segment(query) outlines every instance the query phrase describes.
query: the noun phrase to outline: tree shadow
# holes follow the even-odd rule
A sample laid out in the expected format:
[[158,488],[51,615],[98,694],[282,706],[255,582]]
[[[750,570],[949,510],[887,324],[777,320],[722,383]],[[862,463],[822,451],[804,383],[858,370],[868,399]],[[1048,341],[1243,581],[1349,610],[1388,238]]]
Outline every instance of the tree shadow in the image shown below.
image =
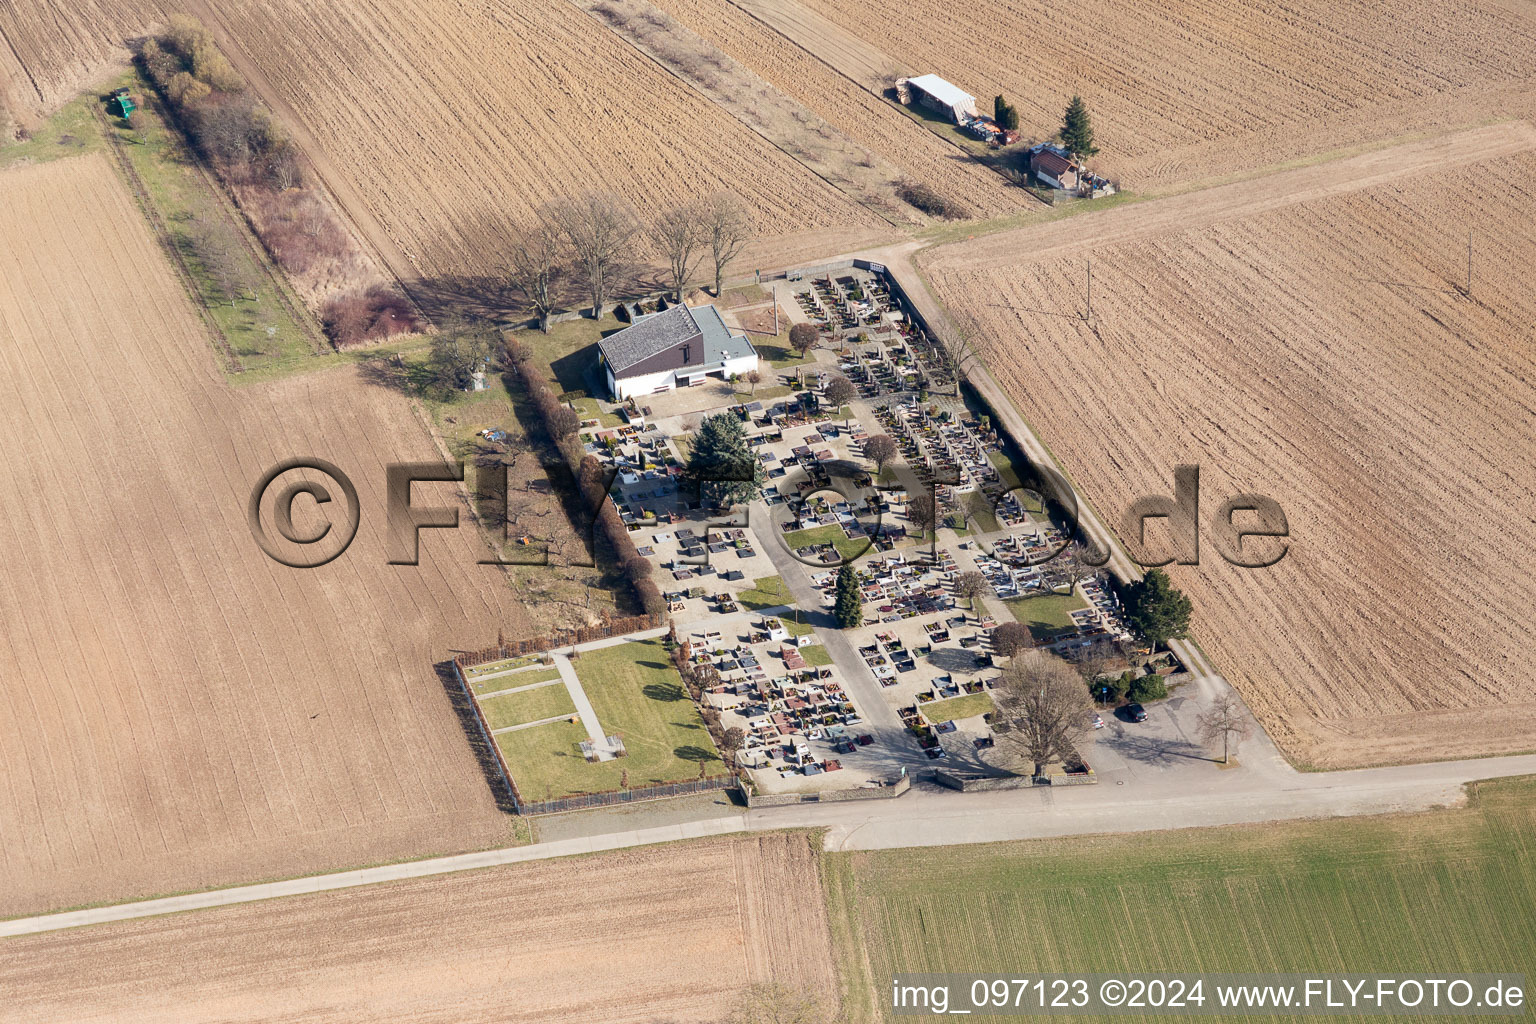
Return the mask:
[[502,774],[500,764],[487,736],[482,730],[473,706],[472,699],[458,679],[451,661],[437,663],[434,668],[445,695],[459,722],[466,739],[499,810],[511,814],[517,813],[508,781]]
[[662,684],[652,683],[643,687],[642,692],[644,696],[651,700],[666,702],[674,702],[684,699],[685,694],[683,688],[676,684]]
[[932,665],[947,672],[973,673],[979,670],[981,666],[979,657],[974,653],[963,648],[951,647],[937,647],[931,651],[926,660]]
[[675,748],[673,752],[674,756],[682,760],[700,763],[711,761],[718,761],[719,757],[712,751],[698,746],[688,745]]

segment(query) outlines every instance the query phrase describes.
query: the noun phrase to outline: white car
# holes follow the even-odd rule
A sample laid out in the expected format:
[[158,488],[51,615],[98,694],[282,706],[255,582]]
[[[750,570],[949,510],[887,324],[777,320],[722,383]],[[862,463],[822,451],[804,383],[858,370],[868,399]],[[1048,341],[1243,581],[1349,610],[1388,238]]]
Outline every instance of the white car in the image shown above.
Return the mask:
[[1094,713],[1092,717],[1092,727],[1095,729],[1101,729],[1105,727],[1105,723],[1100,713]]

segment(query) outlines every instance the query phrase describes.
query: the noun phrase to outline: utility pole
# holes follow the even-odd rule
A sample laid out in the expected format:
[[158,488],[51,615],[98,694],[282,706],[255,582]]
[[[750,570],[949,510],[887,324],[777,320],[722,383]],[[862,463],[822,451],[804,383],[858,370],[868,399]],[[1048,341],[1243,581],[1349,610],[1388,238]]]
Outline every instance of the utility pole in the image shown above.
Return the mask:
[[1092,313],[1091,301],[1092,293],[1091,259],[1087,259],[1087,312],[1084,318],[1087,321],[1091,321]]
[[1472,278],[1473,274],[1472,265],[1472,229],[1468,227],[1467,256],[1466,293],[1470,298],[1472,291]]

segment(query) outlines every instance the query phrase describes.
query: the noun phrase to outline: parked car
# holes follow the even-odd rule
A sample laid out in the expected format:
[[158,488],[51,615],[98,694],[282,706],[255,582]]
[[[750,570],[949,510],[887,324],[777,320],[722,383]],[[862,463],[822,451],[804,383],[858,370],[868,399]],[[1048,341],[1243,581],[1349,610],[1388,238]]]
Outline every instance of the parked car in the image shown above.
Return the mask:
[[1147,720],[1147,713],[1144,707],[1139,703],[1133,703],[1126,704],[1124,708],[1126,715],[1132,722],[1141,723]]
[[1105,723],[1100,713],[1094,713],[1091,720],[1092,728],[1097,730],[1105,727]]

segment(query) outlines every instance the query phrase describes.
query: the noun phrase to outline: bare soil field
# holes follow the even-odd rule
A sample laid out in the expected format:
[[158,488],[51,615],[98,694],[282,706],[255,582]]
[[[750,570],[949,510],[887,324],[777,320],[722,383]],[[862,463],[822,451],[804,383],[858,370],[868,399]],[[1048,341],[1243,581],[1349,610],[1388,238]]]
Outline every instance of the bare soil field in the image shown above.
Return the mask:
[[26,3],[0,4],[0,103],[7,102],[25,121],[33,122],[100,78],[111,66],[125,64],[129,56],[123,42],[163,17],[164,7],[159,0],[30,0]]
[[8,998],[7,1022],[232,1022],[277,1020],[358,1024],[369,1021],[467,1022],[629,1022],[717,1020],[748,985],[773,982],[835,998],[832,952],[816,857],[805,835],[773,835],[760,838],[678,845],[513,866],[8,941],[0,981]]
[[[386,565],[384,465],[436,456],[430,436],[407,401],[345,369],[233,389],[222,379],[198,318],[104,154],[5,171],[0,181],[0,238],[14,240],[0,275],[0,442],[10,454],[0,474],[0,502],[15,512],[0,529],[0,750],[0,914],[7,915],[508,843],[511,819],[499,812],[434,664],[527,621],[500,571],[473,564],[485,549],[472,530],[427,533],[419,568]],[[279,460],[307,454],[329,459],[349,474],[359,493],[363,525],[349,551],[319,570],[287,569],[259,551],[246,522],[246,503],[257,478]],[[452,485],[418,485],[418,504],[452,504]]]
[[[1086,16],[1077,9],[1040,0],[983,0],[958,18],[949,4],[869,0],[789,0],[813,13],[812,21],[763,13],[775,26],[858,81],[867,81],[870,67],[860,55],[845,67],[814,27],[817,15],[882,49],[904,74],[937,73],[974,95],[986,110],[1001,91],[1018,107],[1023,134],[1044,138],[1059,128],[1062,111],[1074,92],[1081,93],[1093,115],[1101,155],[1096,167],[1137,190],[1262,167],[1375,139],[1481,122],[1491,116],[1530,110],[1528,94],[1536,69],[1536,20],[1497,0],[1419,0],[1390,12],[1364,0],[1234,3],[1229,0],[1111,0]],[[757,0],[738,0],[749,11],[773,6]]]
[[215,10],[193,3],[193,10],[224,35],[231,58],[275,108],[313,136],[328,162],[323,174],[343,178],[344,192],[355,196],[422,275],[431,281],[490,271],[499,267],[506,225],[526,218],[536,206],[594,188],[614,189],[641,208],[730,188],[741,196],[764,236],[818,227],[878,227],[884,222],[696,93],[573,5],[523,3],[470,8],[451,3],[266,1]]
[[785,94],[814,111],[843,134],[901,171],[901,176],[926,183],[976,216],[992,216],[1035,205],[1028,193],[1005,182],[999,175],[971,160],[957,159],[960,151],[899,111],[893,104],[845,76],[728,0],[660,0],[660,6]]
[[[1536,129],[1513,123],[1168,199],[1103,211],[937,249],[921,263],[956,320],[974,336],[1004,387],[1106,521],[1117,525],[1134,497],[1171,493],[1174,464],[1199,463],[1206,534],[1200,566],[1171,568],[1197,604],[1197,637],[1294,761],[1329,768],[1530,749],[1529,643],[1536,600],[1536,481],[1528,457],[1536,438],[1536,361],[1529,344],[1536,299],[1526,268],[1535,260]],[[1227,566],[1210,542],[1209,518],[1226,498],[1241,492],[1269,494],[1288,514],[1292,542],[1284,560],[1268,570]],[[1094,261],[1093,322],[1083,323],[1084,263]],[[1473,297],[1462,295],[1468,227],[1475,241]],[[1462,173],[1454,153],[1478,153]]]

